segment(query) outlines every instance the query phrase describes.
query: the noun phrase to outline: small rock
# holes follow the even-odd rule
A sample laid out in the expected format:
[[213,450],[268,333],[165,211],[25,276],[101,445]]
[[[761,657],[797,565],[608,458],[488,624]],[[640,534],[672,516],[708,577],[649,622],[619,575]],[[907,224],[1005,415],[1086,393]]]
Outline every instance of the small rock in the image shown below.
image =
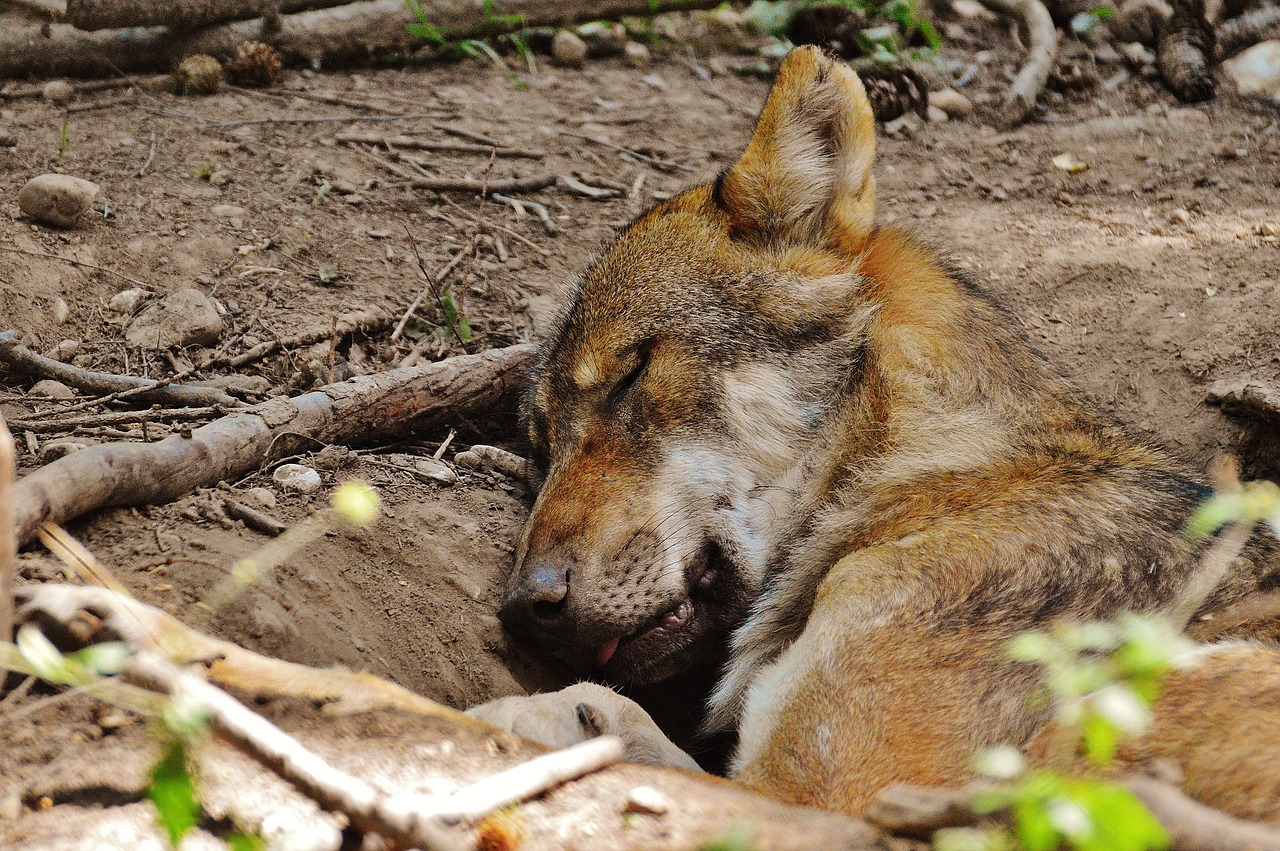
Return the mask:
[[109,309],[118,313],[127,314],[132,314],[144,300],[152,296],[151,292],[142,288],[130,288],[122,291],[113,296],[108,305]]
[[31,179],[21,190],[18,197],[19,208],[26,215],[39,222],[65,228],[71,228],[83,213],[89,210],[99,190],[98,185],[86,180],[68,175],[54,174],[44,174]]
[[210,211],[212,215],[225,218],[243,218],[248,212],[245,208],[234,205],[226,204],[220,204],[214,206]]
[[341,200],[345,203],[352,206],[361,206],[365,201],[365,197],[357,193],[352,193],[341,196]]
[[208,177],[208,181],[212,186],[219,187],[223,187],[235,181],[234,176],[225,169],[220,168]]
[[322,484],[319,472],[305,465],[290,463],[278,467],[273,474],[273,481],[284,490],[306,494],[313,493],[319,490]]
[[1183,208],[1176,208],[1171,212],[1170,217],[1171,221],[1176,223],[1185,224],[1189,222],[1191,218],[1190,212]]
[[175,346],[212,345],[218,341],[223,329],[223,323],[212,300],[198,290],[188,288],[179,290],[147,305],[131,320],[125,331],[125,338],[132,345],[158,350],[164,350]]
[[946,88],[930,93],[928,97],[930,106],[935,106],[943,111],[950,117],[955,118],[967,117],[973,113],[974,108],[972,103],[967,97],[951,88]]
[[1143,68],[1152,65],[1155,61],[1156,57],[1154,52],[1138,42],[1122,43],[1118,48],[1121,55],[1131,64],[1139,68]]
[[97,722],[98,726],[105,730],[114,730],[131,724],[133,720],[132,716],[117,708],[109,707],[99,715]]
[[41,90],[41,94],[44,100],[52,104],[60,105],[65,104],[74,96],[75,91],[73,86],[64,80],[54,80],[46,83]]
[[1183,127],[1193,124],[1206,125],[1210,123],[1210,117],[1205,111],[1189,107],[1168,110],[1167,120],[1175,127]]
[[351,450],[344,446],[337,444],[330,444],[312,456],[310,460],[319,470],[336,471],[340,470],[350,462],[352,455]]
[[927,111],[927,118],[930,123],[942,123],[948,121],[950,116],[946,111],[933,104],[929,104]]
[[73,399],[76,395],[71,388],[60,382],[50,379],[38,381],[29,391],[29,395],[36,397],[61,400]]
[[275,495],[271,490],[264,487],[254,487],[244,492],[243,496],[248,500],[256,503],[260,506],[266,508],[274,508],[277,503]]
[[443,484],[450,485],[458,481],[458,477],[455,471],[444,462],[430,457],[418,459],[414,465],[415,469],[422,478]]
[[1258,43],[1231,59],[1223,63],[1222,67],[1233,80],[1241,93],[1266,96],[1280,102],[1280,40],[1271,40]]
[[916,113],[907,113],[884,124],[884,130],[888,135],[901,136],[908,139],[912,138],[923,129],[923,121]]
[[81,345],[79,341],[67,339],[61,341],[46,353],[46,356],[52,359],[60,361],[68,361],[78,353]]
[[651,53],[648,47],[638,42],[628,41],[623,50],[624,59],[627,64],[632,67],[647,67],[651,62]]
[[621,54],[628,43],[628,39],[625,27],[618,23],[611,23],[600,21],[594,21],[580,25],[574,32],[587,44],[589,56],[600,57],[615,56]]
[[88,448],[92,444],[80,440],[68,439],[55,439],[42,445],[39,454],[39,458],[42,464],[47,464],[74,453]]
[[53,302],[51,310],[51,318],[55,324],[63,324],[69,318],[70,312],[70,308],[66,301],[61,297],[56,297]]
[[582,39],[573,33],[566,30],[560,30],[554,36],[552,42],[552,54],[555,60],[561,64],[570,67],[581,67],[588,54],[588,46]]
[[669,804],[665,796],[653,787],[647,786],[638,786],[629,791],[625,808],[625,812],[653,815],[660,815],[669,811]]

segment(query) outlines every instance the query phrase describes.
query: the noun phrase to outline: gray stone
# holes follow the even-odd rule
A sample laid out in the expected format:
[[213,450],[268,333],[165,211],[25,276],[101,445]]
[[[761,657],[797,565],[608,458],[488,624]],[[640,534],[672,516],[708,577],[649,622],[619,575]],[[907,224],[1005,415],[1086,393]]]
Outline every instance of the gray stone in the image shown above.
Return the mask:
[[38,381],[29,391],[29,395],[42,398],[65,400],[74,398],[74,391],[63,383],[50,379]]
[[148,305],[131,320],[125,331],[126,340],[132,345],[161,351],[176,346],[204,345],[209,346],[216,344],[223,330],[223,323],[212,300],[196,289],[182,289]]
[[554,59],[561,64],[570,67],[580,67],[588,55],[588,46],[580,37],[566,30],[560,30],[554,35],[551,48]]
[[30,179],[18,194],[18,205],[23,214],[39,222],[63,228],[73,227],[81,215],[90,209],[99,189],[98,185],[86,180],[68,175],[54,174],[46,174]]
[[50,103],[60,105],[67,103],[73,96],[75,92],[74,87],[66,81],[60,80],[54,80],[46,83],[42,88],[41,93],[44,100]]
[[299,464],[292,463],[280,466],[273,473],[272,479],[278,486],[287,491],[308,494],[318,491],[322,483],[320,473],[312,468]]

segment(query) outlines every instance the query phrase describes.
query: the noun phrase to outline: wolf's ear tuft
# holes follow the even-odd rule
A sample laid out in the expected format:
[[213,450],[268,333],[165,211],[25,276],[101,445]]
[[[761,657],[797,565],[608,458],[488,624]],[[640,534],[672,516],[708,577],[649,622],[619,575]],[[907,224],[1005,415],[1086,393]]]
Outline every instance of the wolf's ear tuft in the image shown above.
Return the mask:
[[789,242],[825,242],[849,234],[864,234],[873,228],[875,215],[873,166],[874,154],[874,118],[863,85],[854,71],[813,46],[794,48],[783,61],[745,152],[717,185],[716,199],[731,217],[736,235]]

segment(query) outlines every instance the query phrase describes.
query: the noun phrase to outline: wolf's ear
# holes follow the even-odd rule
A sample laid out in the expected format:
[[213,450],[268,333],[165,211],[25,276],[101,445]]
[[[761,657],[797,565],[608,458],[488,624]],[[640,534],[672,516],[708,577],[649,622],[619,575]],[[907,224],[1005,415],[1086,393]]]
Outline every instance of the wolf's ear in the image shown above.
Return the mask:
[[735,233],[770,240],[823,242],[849,232],[863,234],[873,229],[875,214],[873,166],[874,154],[874,117],[862,83],[854,71],[811,46],[795,48],[784,59],[750,141],[740,160],[727,172],[720,183],[718,201],[732,217]]

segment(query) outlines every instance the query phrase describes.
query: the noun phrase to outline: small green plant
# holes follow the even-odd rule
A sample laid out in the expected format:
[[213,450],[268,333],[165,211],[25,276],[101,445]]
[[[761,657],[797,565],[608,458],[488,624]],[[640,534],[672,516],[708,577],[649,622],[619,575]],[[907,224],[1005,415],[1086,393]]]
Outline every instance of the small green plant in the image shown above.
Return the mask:
[[1080,39],[1098,31],[1103,21],[1115,14],[1114,7],[1103,5],[1087,11],[1080,12],[1073,16],[1070,22],[1071,33]]
[[457,48],[465,56],[476,58],[486,58],[497,66],[518,88],[527,89],[527,85],[496,51],[486,41],[475,39],[468,39],[458,43]]
[[214,163],[205,163],[194,169],[191,173],[195,178],[207,181],[218,171],[218,166]]
[[326,181],[316,188],[312,204],[315,208],[324,203],[325,200],[331,191],[331,185]]
[[409,34],[422,39],[434,45],[443,46],[446,42],[443,32],[428,21],[422,0],[405,0],[407,7],[416,19],[416,22],[406,25],[406,30]]
[[60,156],[65,154],[70,148],[70,144],[68,130],[68,122],[65,118],[61,126],[59,153]]
[[336,263],[328,262],[319,263],[315,272],[315,277],[318,283],[324,286],[332,284],[341,278],[342,274],[339,267]]
[[440,303],[449,330],[463,343],[469,342],[472,336],[472,329],[468,318],[461,310],[453,296],[451,285],[445,284],[440,293]]

